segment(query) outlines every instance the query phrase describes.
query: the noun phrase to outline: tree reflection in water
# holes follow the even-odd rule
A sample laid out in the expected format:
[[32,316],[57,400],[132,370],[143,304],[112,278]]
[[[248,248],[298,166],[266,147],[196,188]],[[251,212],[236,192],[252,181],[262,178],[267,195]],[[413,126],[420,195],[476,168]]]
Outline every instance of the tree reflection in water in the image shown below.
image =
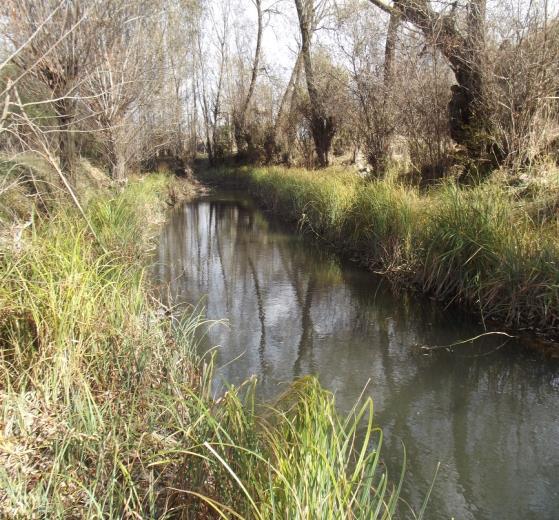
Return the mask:
[[555,518],[559,507],[559,383],[559,365],[511,343],[495,351],[501,340],[488,337],[451,353],[443,351],[425,358],[412,346],[416,344],[447,344],[479,334],[481,327],[459,313],[443,312],[429,300],[406,294],[393,294],[380,278],[340,261],[256,210],[243,195],[227,194],[188,204],[174,212],[161,237],[155,273],[175,302],[205,302],[208,319],[228,319],[231,327],[212,327],[207,334],[207,348],[219,344],[215,388],[218,393],[225,380],[236,385],[254,373],[259,377],[259,394],[263,400],[275,396],[292,378],[314,372],[336,395],[340,408],[349,409],[365,387],[374,398],[377,423],[383,427],[386,437],[385,454],[393,475],[397,476],[404,441],[409,462],[404,497],[417,506],[429,486],[438,460],[442,467],[429,508],[429,518],[491,519]]

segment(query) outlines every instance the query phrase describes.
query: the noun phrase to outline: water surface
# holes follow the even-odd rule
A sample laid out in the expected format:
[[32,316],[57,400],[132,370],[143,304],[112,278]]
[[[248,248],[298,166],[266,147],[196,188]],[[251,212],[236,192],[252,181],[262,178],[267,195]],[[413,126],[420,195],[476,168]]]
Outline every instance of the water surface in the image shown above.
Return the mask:
[[315,373],[326,387],[335,392],[339,408],[347,411],[364,390],[374,398],[376,421],[385,432],[384,456],[395,479],[399,475],[404,442],[409,460],[403,497],[418,508],[430,484],[438,461],[441,466],[426,518],[487,519],[559,519],[559,365],[512,341],[503,345],[503,337],[487,337],[468,345],[426,356],[421,354],[416,345],[447,345],[483,333],[483,328],[470,317],[446,310],[420,295],[393,292],[385,280],[344,261],[255,208],[251,200],[244,195],[231,192],[209,196],[175,209],[160,239],[157,275],[175,302],[204,303],[208,319],[228,319],[230,324],[211,327],[205,345],[217,347],[216,393],[227,383],[238,384],[253,374],[259,378],[259,396],[266,400],[278,394],[294,377]]

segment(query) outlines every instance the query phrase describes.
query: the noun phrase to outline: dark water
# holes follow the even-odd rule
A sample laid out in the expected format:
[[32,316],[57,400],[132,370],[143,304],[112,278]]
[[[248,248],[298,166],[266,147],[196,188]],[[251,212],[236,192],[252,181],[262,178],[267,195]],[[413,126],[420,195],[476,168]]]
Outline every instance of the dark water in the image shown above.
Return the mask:
[[374,398],[376,422],[384,428],[386,442],[383,454],[396,479],[402,459],[402,441],[406,446],[408,465],[404,497],[417,508],[430,485],[438,461],[441,466],[426,518],[487,519],[559,519],[559,365],[513,342],[502,346],[503,338],[487,337],[473,344],[426,356],[419,353],[416,344],[446,345],[484,332],[471,318],[445,310],[418,295],[394,294],[383,280],[318,249],[311,239],[300,236],[256,209],[249,199],[239,194],[214,195],[175,210],[161,237],[157,273],[176,301],[205,303],[208,319],[229,319],[230,326],[217,326],[210,329],[207,345],[218,345],[216,392],[225,381],[236,384],[256,373],[260,382],[259,394],[263,399],[276,395],[293,377],[316,373],[324,385],[335,392],[340,409],[349,409],[363,390]]

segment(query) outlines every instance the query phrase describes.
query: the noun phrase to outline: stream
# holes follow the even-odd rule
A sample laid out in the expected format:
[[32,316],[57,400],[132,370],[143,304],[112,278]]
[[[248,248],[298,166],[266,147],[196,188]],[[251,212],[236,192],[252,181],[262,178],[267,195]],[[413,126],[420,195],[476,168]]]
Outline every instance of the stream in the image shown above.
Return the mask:
[[446,309],[419,294],[393,291],[385,279],[344,261],[311,238],[259,210],[247,194],[231,191],[207,195],[174,209],[160,237],[155,275],[173,302],[201,303],[209,320],[227,319],[229,324],[211,326],[203,344],[205,349],[216,348],[215,392],[220,393],[227,384],[238,384],[255,374],[258,378],[258,399],[272,399],[299,375],[316,374],[324,386],[335,393],[339,410],[348,411],[363,392],[374,399],[376,424],[384,430],[383,456],[393,479],[399,478],[405,444],[407,467],[402,497],[418,510],[430,486],[439,461],[440,467],[425,517],[429,519],[559,519],[559,363],[523,346],[521,340],[508,340],[501,336],[485,336],[474,342],[424,355],[416,345],[447,345],[482,334],[484,329],[472,316]]

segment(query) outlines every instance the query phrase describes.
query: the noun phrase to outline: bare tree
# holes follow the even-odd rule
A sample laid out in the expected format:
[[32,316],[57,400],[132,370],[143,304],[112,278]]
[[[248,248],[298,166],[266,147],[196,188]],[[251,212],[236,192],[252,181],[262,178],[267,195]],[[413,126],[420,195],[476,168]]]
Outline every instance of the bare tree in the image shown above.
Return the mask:
[[252,148],[252,138],[251,134],[246,127],[246,119],[248,110],[254,95],[259,69],[259,65],[261,57],[263,26],[263,17],[262,0],[252,0],[257,12],[257,25],[256,44],[254,56],[251,69],[251,77],[248,90],[239,109],[235,111],[233,116],[234,122],[234,133],[238,153],[242,153]]
[[513,170],[524,169],[542,161],[557,160],[557,145],[559,141],[559,21],[548,19],[547,3],[530,3],[520,20],[515,12],[522,12],[519,5],[510,7],[516,11],[511,13],[504,7],[499,13],[500,19],[494,20],[493,27],[501,44],[489,48],[489,75],[487,85],[488,96],[492,100],[491,111],[492,117],[491,134],[494,144],[493,150],[498,160]]
[[[302,54],[300,50],[299,51],[288,82],[281,98],[270,137],[268,145],[270,149],[268,153],[268,162],[272,157],[276,153],[277,149],[283,149],[283,153],[289,156],[292,141],[291,137],[292,131],[288,127],[294,108],[296,93],[296,88],[299,83],[303,64]],[[280,134],[283,139],[283,146],[279,146]]]
[[15,47],[21,47],[35,32],[37,27],[46,22],[44,29],[12,59],[19,69],[35,78],[46,86],[51,92],[51,102],[55,110],[58,129],[58,154],[62,170],[70,174],[74,172],[77,154],[75,128],[77,113],[78,90],[88,67],[94,49],[95,35],[105,20],[108,4],[96,1],[70,0],[59,2],[52,0],[37,2],[30,0],[7,0],[2,9],[2,15],[9,20],[7,36]]
[[334,118],[328,114],[327,110],[320,98],[313,69],[313,62],[311,52],[311,41],[316,21],[317,14],[315,7],[314,0],[295,0],[301,35],[301,52],[303,59],[307,87],[310,103],[310,119],[311,129],[318,161],[318,164],[323,167],[329,165],[329,155],[332,142],[335,132],[335,125]]
[[[134,142],[138,140],[138,125],[133,124],[135,115],[154,93],[154,89],[161,88],[155,84],[160,77],[156,72],[157,64],[163,58],[157,48],[158,40],[151,13],[148,6],[141,4],[119,4],[115,3],[110,17],[111,23],[106,25],[103,32],[98,34],[96,43],[97,53],[92,59],[92,70],[83,81],[82,90],[85,94],[83,98],[84,103],[96,124],[95,130],[103,137],[100,141],[106,152],[112,176],[117,181],[125,180],[127,164],[138,154]],[[146,40],[146,34],[150,34],[151,38]]]
[[388,168],[391,140],[395,133],[399,110],[396,104],[397,67],[396,58],[397,30],[399,21],[397,16],[391,17],[385,39],[382,24],[374,18],[366,7],[357,3],[349,3],[345,9],[338,12],[338,20],[336,33],[338,46],[344,55],[350,77],[349,83],[347,87],[353,100],[353,109],[351,113],[358,150],[355,154],[355,159],[360,163],[361,151],[375,176],[382,176]]
[[[0,8],[1,43],[10,72],[0,95],[0,128],[8,138],[0,147],[31,148],[40,128],[61,171],[72,174],[79,154],[104,161],[114,178],[122,181],[131,165],[151,166],[154,155],[192,156],[203,147],[212,163],[236,151],[255,162],[263,159],[326,166],[333,160],[351,162],[350,151],[362,151],[376,175],[392,172],[399,176],[412,172],[414,179],[445,174],[452,162],[489,169],[500,163],[521,169],[556,156],[559,122],[557,95],[559,88],[557,22],[547,16],[547,0],[508,0],[486,12],[485,0],[463,0],[453,3],[436,0],[374,0],[337,3],[337,18],[331,17],[329,0],[295,0],[291,5],[297,16],[297,56],[287,78],[275,61],[265,59],[265,28],[286,4],[251,0],[255,14],[248,29],[247,20],[232,9],[231,0],[90,0],[7,0]],[[22,118],[12,125],[15,91],[23,97],[23,104],[40,102],[41,112],[33,131]]]
[[197,33],[197,58],[200,84],[197,90],[200,101],[204,121],[206,148],[210,163],[215,164],[217,160],[223,153],[223,143],[220,134],[220,122],[223,118],[223,99],[229,55],[228,40],[229,39],[231,6],[227,0],[222,7],[219,13],[210,10],[210,17],[213,40],[211,43],[216,51],[217,68],[213,84],[210,75],[210,69],[204,61],[205,50],[201,29]]
[[452,98],[449,108],[449,124],[452,138],[458,143],[472,149],[477,147],[478,142],[476,138],[482,132],[486,120],[482,109],[484,105],[483,92],[483,55],[485,39],[485,28],[486,0],[468,0],[465,8],[467,21],[465,28],[460,28],[456,2],[454,2],[448,11],[436,11],[429,0],[394,0],[391,4],[384,0],[370,0],[370,2],[392,16],[414,25],[420,29],[428,42],[441,52],[455,74],[457,85],[452,88]]

